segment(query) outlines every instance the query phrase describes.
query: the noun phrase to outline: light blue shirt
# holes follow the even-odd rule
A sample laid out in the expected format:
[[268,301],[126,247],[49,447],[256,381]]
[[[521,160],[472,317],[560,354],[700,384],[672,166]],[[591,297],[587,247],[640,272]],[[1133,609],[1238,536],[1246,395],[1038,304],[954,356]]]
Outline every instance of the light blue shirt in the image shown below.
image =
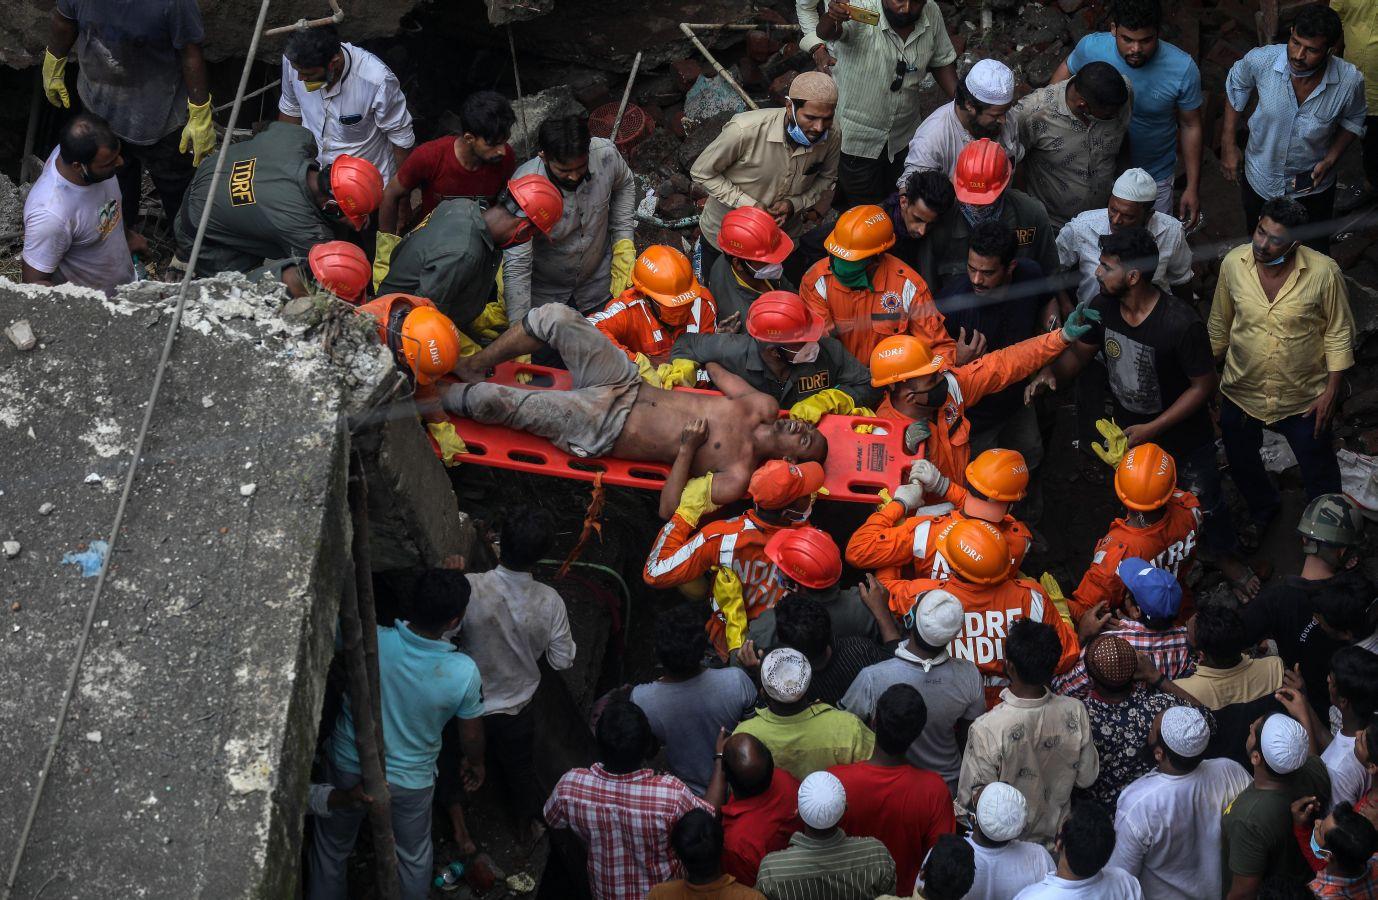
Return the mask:
[[[1286,44],[1275,44],[1253,49],[1231,67],[1226,84],[1226,99],[1235,110],[1242,112],[1256,90],[1259,103],[1248,120],[1249,136],[1245,154],[1245,174],[1249,184],[1259,196],[1269,200],[1289,193],[1291,176],[1311,171],[1330,150],[1339,127],[1362,137],[1367,109],[1364,78],[1354,65],[1332,55],[1323,78],[1304,102],[1298,104],[1292,84]],[[1325,191],[1336,181],[1333,167],[1311,192]]]
[[1132,115],[1129,130],[1131,166],[1145,169],[1158,182],[1174,175],[1177,155],[1177,110],[1191,111],[1200,108],[1203,103],[1198,66],[1189,55],[1171,43],[1160,41],[1157,50],[1143,67],[1131,67],[1118,53],[1113,35],[1108,32],[1087,34],[1067,58],[1068,69],[1073,74],[1089,62],[1102,61],[1113,65],[1130,83],[1133,90]]
[[[450,642],[421,638],[399,620],[394,628],[378,627],[379,675],[387,779],[390,784],[404,789],[425,789],[433,785],[443,726],[453,717],[472,719],[484,714],[479,669],[468,656],[457,651]],[[341,771],[357,775],[360,771],[351,707],[347,696],[336,724],[332,742],[333,761]]]

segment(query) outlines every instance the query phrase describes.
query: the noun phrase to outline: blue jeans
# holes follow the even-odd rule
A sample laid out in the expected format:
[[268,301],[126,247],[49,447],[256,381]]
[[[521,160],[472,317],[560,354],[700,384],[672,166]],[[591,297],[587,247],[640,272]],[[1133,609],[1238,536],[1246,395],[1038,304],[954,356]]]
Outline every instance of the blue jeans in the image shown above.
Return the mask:
[[1308,501],[1322,494],[1341,491],[1341,479],[1333,444],[1332,430],[1328,425],[1318,437],[1314,435],[1315,418],[1297,414],[1266,425],[1246,413],[1226,397],[1222,397],[1220,423],[1223,441],[1233,480],[1246,501],[1253,521],[1261,526],[1269,521],[1280,506],[1280,496],[1268,476],[1260,455],[1264,428],[1284,436],[1298,461]]
[[1213,554],[1233,553],[1238,543],[1224,495],[1221,472],[1217,463],[1215,442],[1212,440],[1177,459],[1178,487],[1196,494],[1202,514],[1202,543],[1204,548]]

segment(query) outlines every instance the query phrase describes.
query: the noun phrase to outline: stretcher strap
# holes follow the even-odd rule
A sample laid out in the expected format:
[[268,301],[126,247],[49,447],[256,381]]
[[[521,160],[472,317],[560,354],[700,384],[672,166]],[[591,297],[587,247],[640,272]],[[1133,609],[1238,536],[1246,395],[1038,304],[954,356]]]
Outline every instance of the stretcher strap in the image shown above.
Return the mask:
[[594,533],[598,534],[601,541],[601,518],[605,501],[605,493],[601,473],[596,473],[593,479],[593,486],[590,499],[579,538],[564,561],[557,574],[557,578],[565,578],[574,562],[578,559],[587,543]]

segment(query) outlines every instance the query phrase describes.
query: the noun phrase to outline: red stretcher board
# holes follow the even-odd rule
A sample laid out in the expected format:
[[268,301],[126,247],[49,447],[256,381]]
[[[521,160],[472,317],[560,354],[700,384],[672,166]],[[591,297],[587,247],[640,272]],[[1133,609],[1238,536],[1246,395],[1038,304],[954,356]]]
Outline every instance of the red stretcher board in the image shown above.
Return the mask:
[[[591,482],[599,472],[604,484],[660,491],[670,467],[662,463],[626,461],[607,457],[581,458],[566,453],[544,438],[524,432],[453,416],[449,418],[469,450],[462,463],[502,468],[535,474]],[[829,499],[873,503],[882,489],[893,490],[901,481],[908,462],[901,449],[902,433],[891,420],[860,416],[826,415],[818,426],[829,442],[829,454],[825,466],[825,482]],[[498,366],[489,382],[540,390],[571,390],[573,381],[567,371],[528,364],[509,362]],[[851,429],[860,424],[876,424],[890,433],[859,434]],[[517,380],[518,373],[532,376],[532,382],[524,385]],[[432,447],[438,455],[440,450],[432,438]]]

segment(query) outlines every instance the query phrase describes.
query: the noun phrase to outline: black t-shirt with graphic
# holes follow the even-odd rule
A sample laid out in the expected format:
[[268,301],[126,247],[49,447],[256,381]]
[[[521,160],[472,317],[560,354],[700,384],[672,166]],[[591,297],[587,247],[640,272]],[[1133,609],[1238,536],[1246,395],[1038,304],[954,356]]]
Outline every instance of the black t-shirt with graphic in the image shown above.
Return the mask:
[[[1171,295],[1160,292],[1158,301],[1144,321],[1133,327],[1124,320],[1118,299],[1101,293],[1090,305],[1101,314],[1101,323],[1080,339],[1098,347],[1108,370],[1117,423],[1122,427],[1150,422],[1173,404],[1190,386],[1190,379],[1214,371],[1214,362],[1205,325],[1191,306]],[[1213,428],[1205,404],[1196,412],[1154,441],[1179,459],[1214,438]]]

